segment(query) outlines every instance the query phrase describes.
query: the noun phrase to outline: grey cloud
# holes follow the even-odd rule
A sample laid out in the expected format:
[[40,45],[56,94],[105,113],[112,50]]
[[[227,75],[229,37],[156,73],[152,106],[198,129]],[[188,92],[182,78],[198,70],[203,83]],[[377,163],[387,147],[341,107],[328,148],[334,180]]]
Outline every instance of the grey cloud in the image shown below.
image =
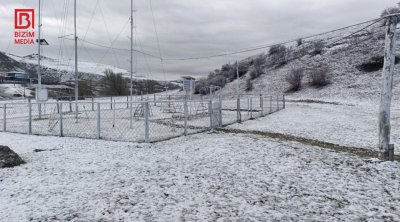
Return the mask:
[[[208,55],[230,50],[243,48],[285,40],[325,31],[378,17],[381,11],[386,7],[396,5],[397,0],[258,0],[152,0],[153,6],[161,48],[162,56],[172,58]],[[100,5],[95,12],[86,40],[104,45],[108,45],[121,32],[113,47],[129,49],[129,24],[122,30],[129,18],[130,0],[114,1],[99,0]],[[44,54],[51,57],[58,58],[60,28],[61,18],[66,17],[65,23],[66,27],[64,34],[73,34],[73,0],[43,0],[43,35],[52,44],[44,49]],[[36,48],[31,46],[17,46],[12,44],[8,48],[8,41],[12,39],[13,25],[13,11],[15,7],[37,8],[37,1],[19,0],[1,0],[0,11],[0,50],[22,55],[36,52]],[[167,79],[176,78],[180,75],[187,75],[206,76],[209,71],[219,68],[222,64],[235,61],[260,52],[262,51],[205,60],[185,61],[164,61]],[[148,0],[135,0],[137,8],[136,16],[137,26],[136,36],[141,49],[152,54],[158,55],[157,41],[154,30],[152,16]],[[107,49],[85,43],[85,47],[80,47],[80,60],[101,62],[113,65],[118,65],[122,68],[129,69],[129,51],[111,51],[101,60]],[[90,22],[97,0],[78,0],[78,36],[83,39]],[[160,61],[138,54],[138,73],[142,75],[150,73],[152,78],[165,79]],[[72,59],[73,41],[65,40],[63,59]],[[65,16],[65,2],[69,2],[68,12]]]

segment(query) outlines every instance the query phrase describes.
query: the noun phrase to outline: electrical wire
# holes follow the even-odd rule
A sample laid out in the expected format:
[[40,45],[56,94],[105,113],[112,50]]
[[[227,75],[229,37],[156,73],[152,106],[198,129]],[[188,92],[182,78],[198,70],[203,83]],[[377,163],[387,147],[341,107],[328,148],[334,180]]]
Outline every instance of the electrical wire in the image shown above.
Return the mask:
[[[143,50],[139,50],[135,49],[134,51],[141,54],[158,59],[162,61],[180,61],[195,60],[210,59],[220,57],[225,57],[231,55],[240,54],[248,52],[255,51],[272,47],[278,45],[286,44],[290,43],[295,42],[299,39],[309,39],[328,34],[344,30],[361,25],[368,24],[364,27],[346,36],[340,38],[330,45],[336,44],[338,42],[342,40],[350,37],[360,32],[361,32],[382,20],[390,16],[395,16],[400,15],[400,13],[397,14],[394,14],[375,19],[370,20],[352,25],[316,34],[301,37],[285,41],[262,45],[254,47],[251,47],[243,49],[220,53],[212,55],[192,57],[180,58],[163,58],[161,53],[161,49],[162,48],[158,47],[159,51],[159,56],[146,52]],[[104,48],[115,50],[126,51],[130,51],[129,49],[119,48],[104,45],[86,40],[79,39],[82,41],[92,45]]]
[[[152,4],[152,0],[149,0],[150,9],[151,11],[153,24],[156,37],[157,42],[157,46],[161,63],[163,75],[164,75],[164,80],[166,83],[166,74],[165,69],[163,56],[162,56],[160,43],[158,34],[157,29],[156,21],[155,19],[154,12]],[[165,86],[166,88],[166,85]]]
[[[202,56],[193,57],[181,58],[165,58],[162,60],[169,61],[178,61],[197,60],[208,59],[210,58],[223,57],[231,55],[240,54],[248,52],[255,51],[268,48],[279,45],[287,44],[290,43],[295,42],[299,39],[304,39],[302,40],[313,38],[324,35],[347,29],[369,23],[374,22],[373,25],[377,22],[382,20],[384,18],[378,18],[380,19],[375,19],[360,23],[332,30],[325,32],[320,33],[307,36],[300,37],[298,38],[280,42],[269,44],[257,46],[254,47],[225,52],[212,55]],[[369,26],[362,29],[361,31],[370,26],[369,24]]]
[[[102,19],[106,30],[107,36],[111,46],[113,45],[113,42],[111,40],[111,36],[109,31],[108,26],[106,22],[104,14],[102,8],[101,4],[99,4],[99,8]],[[114,49],[112,52],[114,53],[114,57],[117,63],[117,66],[119,66],[119,60],[117,54],[116,56]],[[100,64],[103,58],[99,61]]]
[[[130,21],[129,19],[128,19],[118,34],[115,38],[111,43],[111,47],[113,47],[113,46],[115,43],[119,38],[122,33],[126,28]],[[99,62],[100,64],[105,57],[106,57],[110,50],[111,50],[115,50],[113,48],[108,48],[108,50],[104,53],[102,57],[100,58]],[[113,52],[115,56],[115,52],[113,51]]]

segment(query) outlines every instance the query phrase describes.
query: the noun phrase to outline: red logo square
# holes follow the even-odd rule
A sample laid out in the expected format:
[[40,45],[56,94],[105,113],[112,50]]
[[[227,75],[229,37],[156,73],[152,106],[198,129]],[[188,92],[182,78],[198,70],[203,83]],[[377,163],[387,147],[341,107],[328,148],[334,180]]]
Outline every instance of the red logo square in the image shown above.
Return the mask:
[[15,9],[14,18],[15,29],[34,29],[34,22],[35,18],[34,9]]

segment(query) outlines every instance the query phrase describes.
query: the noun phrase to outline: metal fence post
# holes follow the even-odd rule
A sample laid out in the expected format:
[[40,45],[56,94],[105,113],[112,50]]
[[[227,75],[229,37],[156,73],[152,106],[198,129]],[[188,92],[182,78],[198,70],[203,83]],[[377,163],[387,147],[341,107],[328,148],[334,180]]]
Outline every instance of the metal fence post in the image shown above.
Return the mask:
[[100,103],[97,103],[97,125],[96,123],[97,129],[97,139],[100,139],[100,127],[101,129],[100,122],[101,122],[100,119],[101,121],[100,117],[101,119],[100,112]]
[[247,112],[248,116],[250,112],[250,97],[248,97],[247,100],[247,108],[248,114]]
[[252,104],[253,104],[252,100],[253,102],[253,98],[250,98],[250,119],[253,119],[253,109]]
[[28,130],[28,134],[31,135],[32,133],[32,107],[31,100],[28,100],[28,104],[29,102],[28,107],[29,117]]
[[92,106],[92,111],[94,111],[94,98],[92,96],[91,101],[92,105],[91,103]]
[[127,108],[129,108],[129,96],[127,96]]
[[185,96],[184,105],[184,134],[186,137],[187,133],[187,129],[188,115],[188,106],[186,97]]
[[145,143],[149,143],[149,104],[148,102],[144,102],[143,104],[144,108],[144,113],[145,129]]
[[58,98],[56,101],[57,103],[56,107],[57,105],[57,113],[60,113],[59,100]]
[[72,112],[72,107],[71,98],[69,101],[69,107],[71,114]]
[[154,106],[156,106],[156,96],[157,95],[153,94],[154,100]]
[[129,108],[130,110],[130,117],[129,115],[130,127],[128,128],[132,129],[133,127],[133,102],[131,97],[130,102]]
[[276,98],[277,102],[277,111],[279,111],[279,96],[278,94]]
[[4,119],[3,126],[3,130],[5,133],[7,129],[6,125],[7,117],[6,109],[8,108],[6,108],[7,104],[4,104],[3,109],[4,113],[3,111],[3,118],[4,116],[3,120]]
[[112,128],[116,127],[115,126],[116,112],[116,106],[115,101],[114,99],[113,108],[114,106],[113,113],[113,121]]
[[264,116],[264,98],[261,94],[260,98],[261,112],[261,116]]
[[241,109],[240,104],[241,106],[240,101],[240,96],[238,96],[237,99],[237,123],[241,123]]
[[210,123],[210,128],[212,132],[213,129],[213,115],[212,117],[213,113],[212,104],[212,100],[209,100],[209,109]]
[[62,103],[60,103],[59,106],[60,108],[59,117],[60,133],[60,137],[63,137],[64,136],[63,131],[63,114]]
[[270,113],[272,113],[272,106],[273,96],[270,96]]
[[220,100],[219,114],[219,118],[220,122],[219,126],[222,127],[223,123],[222,114],[222,106],[223,108],[222,103],[222,97]]
[[37,105],[38,105],[38,113],[39,117],[37,118],[41,119],[42,117],[42,109],[40,101]]
[[285,95],[283,95],[283,109],[287,108],[286,107]]
[[112,101],[113,103],[112,97],[111,95],[110,100],[111,111],[113,108],[113,104]]

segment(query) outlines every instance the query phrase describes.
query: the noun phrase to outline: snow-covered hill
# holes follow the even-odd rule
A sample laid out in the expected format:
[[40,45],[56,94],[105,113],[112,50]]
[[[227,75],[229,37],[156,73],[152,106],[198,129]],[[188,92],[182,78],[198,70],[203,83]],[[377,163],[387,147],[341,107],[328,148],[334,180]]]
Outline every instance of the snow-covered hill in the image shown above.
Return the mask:
[[[359,25],[354,27],[305,40],[299,47],[294,43],[286,46],[287,50],[287,63],[279,67],[268,65],[269,56],[267,51],[261,55],[266,56],[266,63],[263,67],[263,74],[257,78],[251,80],[250,73],[254,68],[253,64],[248,68],[247,73],[240,78],[239,82],[241,94],[251,93],[256,94],[278,94],[285,93],[291,99],[308,99],[329,101],[345,103],[355,103],[361,100],[372,100],[375,102],[380,99],[381,79],[382,69],[368,72],[358,69],[359,65],[370,62],[373,57],[382,57],[384,53],[385,27],[381,23],[377,23],[366,29],[359,32],[357,32],[369,24]],[[324,87],[318,88],[309,85],[309,75],[308,70],[314,69],[321,66],[329,67],[329,72],[330,84]],[[305,70],[305,74],[302,81],[302,86],[300,90],[296,92],[287,92],[289,85],[286,80],[286,77],[291,70],[301,68]],[[400,100],[400,87],[400,79],[398,73],[400,67],[398,63],[395,70],[394,87],[393,91],[395,100]],[[236,95],[237,80],[235,80],[226,84],[221,93],[228,96],[232,96]],[[322,42],[323,46],[321,53],[317,54],[311,53],[316,42]],[[253,84],[253,89],[246,92],[246,85],[249,80]],[[255,58],[260,55],[255,55],[240,62],[245,63]],[[397,43],[397,53],[400,49],[400,45]]]
[[[84,73],[100,75],[104,75],[104,71],[108,68],[116,73],[120,73],[124,75],[129,75],[129,71],[111,65],[95,63],[87,62],[78,62],[78,68],[79,72]],[[41,66],[51,69],[62,71],[66,71],[68,73],[72,73],[74,70],[74,61],[68,60],[59,60],[47,57],[42,56]],[[11,58],[17,61],[22,63],[36,65],[38,61],[38,57],[37,54],[33,54],[25,56],[19,56],[8,54]]]

